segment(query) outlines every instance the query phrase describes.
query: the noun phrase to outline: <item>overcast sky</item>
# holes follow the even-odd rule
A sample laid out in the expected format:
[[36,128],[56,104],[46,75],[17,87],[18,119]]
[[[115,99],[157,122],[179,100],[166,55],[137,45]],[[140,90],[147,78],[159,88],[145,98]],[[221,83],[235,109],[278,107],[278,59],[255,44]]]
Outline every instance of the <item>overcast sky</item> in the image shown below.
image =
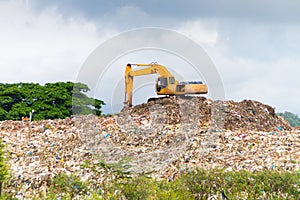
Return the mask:
[[33,0],[0,0],[0,81],[4,83],[21,82],[38,82],[42,84],[46,82],[65,81],[75,81],[81,67],[89,55],[100,45],[107,40],[123,32],[137,28],[150,27],[158,27],[176,31],[187,36],[199,44],[207,53],[214,63],[223,81],[226,98],[238,101],[245,99],[254,99],[275,107],[277,111],[289,111],[300,114],[300,108],[298,104],[300,97],[299,87],[300,61],[300,1],[288,0],[249,1],[227,0],[212,1],[190,0],[167,0],[163,1],[155,0],[138,0],[134,1],[116,0],[107,1],[103,0],[86,1],[76,0],[45,0],[41,1]]

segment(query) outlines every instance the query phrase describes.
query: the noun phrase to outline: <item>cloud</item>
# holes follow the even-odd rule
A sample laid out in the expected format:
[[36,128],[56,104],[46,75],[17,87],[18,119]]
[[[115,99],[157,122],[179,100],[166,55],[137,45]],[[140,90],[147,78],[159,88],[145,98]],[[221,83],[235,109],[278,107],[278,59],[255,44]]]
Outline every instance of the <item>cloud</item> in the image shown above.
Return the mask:
[[198,20],[187,21],[182,23],[180,26],[175,28],[177,31],[185,35],[193,40],[198,43],[204,45],[212,45],[212,46],[216,44],[218,36],[218,33],[216,29],[216,22],[213,20],[202,20],[198,19]]
[[299,56],[300,50],[299,41],[300,26],[292,21],[287,23],[272,21],[253,21],[236,18],[232,19],[226,18],[207,19],[199,18],[199,20],[190,20],[183,23],[183,26],[179,26],[178,30],[197,42],[204,48],[215,64],[223,80],[225,90],[226,98],[239,101],[245,99],[255,99],[276,107],[277,111],[283,111],[288,110],[299,114],[300,110],[297,100],[300,99],[300,93],[297,91],[300,85],[300,79],[297,77],[300,72],[299,66],[300,60]]
[[[187,1],[179,0],[154,0],[150,1],[142,0],[129,0],[125,1],[121,0],[107,1],[102,0],[97,2],[96,0],[87,2],[78,0],[66,0],[62,1],[56,0],[45,0],[43,1],[36,1],[36,4],[39,9],[54,5],[57,5],[61,12],[67,15],[77,15],[81,11],[86,17],[97,18],[101,17],[105,15],[114,16],[109,14],[111,14],[116,12],[119,8],[129,6],[137,7],[158,20],[172,19],[176,19],[176,21],[190,20],[194,20],[198,18],[226,18],[255,21],[274,21],[289,22],[291,21],[298,22],[300,17],[299,10],[300,6],[300,1],[270,0],[255,0],[249,1],[227,0],[206,1],[204,0],[191,0]],[[135,15],[134,11],[131,15]]]
[[300,98],[300,94],[298,91],[300,84],[300,80],[298,77],[300,70],[298,67],[300,62],[300,58],[294,55],[298,52],[294,52],[291,54],[284,54],[276,58],[264,60],[258,59],[252,54],[247,57],[243,56],[229,56],[221,50],[219,51],[215,49],[213,50],[208,49],[209,55],[210,55],[219,71],[224,83],[226,98],[238,101],[245,99],[254,99],[268,104],[276,108],[276,110],[281,112],[287,110],[299,114],[300,110],[298,101]]
[[0,53],[1,57],[0,64],[2,71],[0,75],[1,82],[38,82],[42,83],[49,82],[75,79],[76,75],[81,65],[90,52],[99,44],[100,40],[98,33],[98,27],[92,22],[88,21],[83,18],[74,18],[76,17],[65,18],[59,13],[55,7],[50,7],[41,12],[37,12],[29,6],[25,6],[21,2],[7,1],[0,1],[0,28],[1,26],[0,39],[1,46]]

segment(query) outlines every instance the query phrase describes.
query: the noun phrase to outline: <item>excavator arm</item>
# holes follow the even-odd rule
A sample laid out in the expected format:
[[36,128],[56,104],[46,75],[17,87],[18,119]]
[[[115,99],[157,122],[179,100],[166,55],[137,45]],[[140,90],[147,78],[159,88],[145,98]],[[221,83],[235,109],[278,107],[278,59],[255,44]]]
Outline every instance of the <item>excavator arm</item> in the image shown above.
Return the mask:
[[131,64],[127,64],[125,72],[125,100],[124,104],[130,106],[131,108],[132,104],[132,99],[133,83],[133,76],[131,76],[128,74],[132,71]]

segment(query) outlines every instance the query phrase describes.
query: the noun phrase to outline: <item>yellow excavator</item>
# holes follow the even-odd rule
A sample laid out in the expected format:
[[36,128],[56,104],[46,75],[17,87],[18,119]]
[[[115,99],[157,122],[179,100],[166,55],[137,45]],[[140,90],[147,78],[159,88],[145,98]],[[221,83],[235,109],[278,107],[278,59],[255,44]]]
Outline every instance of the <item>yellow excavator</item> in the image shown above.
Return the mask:
[[[157,95],[171,95],[182,96],[194,94],[207,94],[208,92],[207,86],[200,81],[182,82],[177,81],[175,77],[171,74],[165,66],[155,63],[149,64],[127,64],[125,71],[125,100],[124,104],[127,106],[132,107],[133,80],[134,76],[138,76],[158,73],[158,77],[156,83],[156,91]],[[145,67],[137,70],[132,70],[132,66]]]

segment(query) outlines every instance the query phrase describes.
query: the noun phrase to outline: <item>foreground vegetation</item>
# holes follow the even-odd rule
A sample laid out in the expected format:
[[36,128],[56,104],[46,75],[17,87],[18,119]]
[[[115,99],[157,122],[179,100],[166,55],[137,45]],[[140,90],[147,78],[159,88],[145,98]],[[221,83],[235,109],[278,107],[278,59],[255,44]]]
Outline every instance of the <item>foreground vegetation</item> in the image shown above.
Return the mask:
[[93,192],[89,192],[91,185],[87,182],[81,182],[79,178],[73,175],[69,176],[61,174],[53,179],[48,193],[46,199],[72,199],[76,197],[87,199],[176,199],[208,199],[213,197],[217,199],[296,199],[300,199],[300,177],[299,173],[268,171],[263,171],[252,173],[246,171],[234,172],[226,172],[222,170],[206,170],[198,169],[193,172],[180,175],[175,181],[169,182],[165,180],[158,180],[144,176],[137,176],[130,178],[119,178],[113,181],[107,182],[103,185],[97,185],[97,188],[93,188]]
[[260,171],[256,172],[240,171],[235,172],[218,169],[205,170],[203,169],[196,169],[195,171],[183,173],[177,177],[174,181],[160,180],[152,178],[146,175],[132,175],[123,170],[125,165],[109,165],[103,162],[99,162],[96,166],[89,163],[84,165],[96,174],[104,178],[99,182],[81,181],[79,177],[75,175],[58,174],[49,181],[48,189],[46,193],[40,193],[33,199],[117,199],[185,199],[273,199],[294,199],[296,200],[300,198],[300,172],[274,171]]

